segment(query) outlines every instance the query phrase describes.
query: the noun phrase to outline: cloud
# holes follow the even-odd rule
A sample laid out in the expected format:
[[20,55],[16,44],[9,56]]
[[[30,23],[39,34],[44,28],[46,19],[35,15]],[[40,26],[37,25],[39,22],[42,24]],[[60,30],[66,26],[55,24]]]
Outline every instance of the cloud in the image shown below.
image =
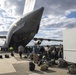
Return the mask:
[[[43,13],[46,15],[51,15],[49,14],[54,15],[64,15],[66,11],[70,12],[72,10],[76,10],[76,4],[75,6],[76,2],[75,0],[71,1],[73,0],[36,0],[35,6],[35,10],[36,9],[40,7],[44,7],[45,8],[45,12]],[[22,15],[24,6],[25,1],[24,3],[25,0],[4,0],[4,3],[1,4],[5,7],[3,8],[9,8],[5,10],[7,10],[11,12],[12,11],[16,14],[18,15]],[[2,1],[3,3],[3,0]],[[11,3],[12,3],[12,4],[11,5]],[[11,11],[11,9],[12,9],[12,10]]]
[[[5,8],[5,10],[9,13],[10,11],[10,15],[15,17],[15,14],[17,16],[21,16],[23,12],[24,5],[25,1],[24,3],[25,0],[4,0],[3,6],[1,7]],[[11,5],[11,3],[12,3],[12,4]],[[7,8],[8,8],[8,9],[7,10]]]
[[44,46],[47,45],[58,45],[63,44],[63,42],[59,42],[53,41],[42,41],[41,45],[43,46],[44,44]]
[[0,31],[6,31],[7,29],[7,32],[10,26],[14,21],[16,18],[9,15],[6,10],[3,10],[5,9],[0,7]]
[[37,8],[43,6],[45,9],[45,14],[51,15],[49,14],[54,15],[64,15],[65,14],[65,10],[66,11],[69,10],[67,11],[74,9],[72,10],[76,10],[76,4],[75,6],[76,2],[75,0],[71,1],[73,0],[36,0],[36,6]]

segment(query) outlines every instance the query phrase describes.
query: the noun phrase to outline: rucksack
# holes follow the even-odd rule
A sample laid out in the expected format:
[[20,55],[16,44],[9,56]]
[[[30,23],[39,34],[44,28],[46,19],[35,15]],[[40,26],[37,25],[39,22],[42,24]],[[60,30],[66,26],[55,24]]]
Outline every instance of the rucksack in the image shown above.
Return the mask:
[[9,58],[9,55],[7,54],[5,54],[5,58]]
[[76,66],[75,65],[71,65],[68,67],[69,73],[74,74],[76,74]]
[[48,69],[48,65],[47,64],[43,64],[42,66],[41,64],[40,70],[43,71],[47,71]]
[[0,56],[1,60],[3,57],[1,54]]
[[14,56],[14,53],[11,53],[11,56]]
[[35,69],[35,64],[33,62],[29,62],[29,69],[30,71],[34,71]]
[[68,66],[67,62],[61,58],[59,58],[58,61],[58,67],[62,67],[60,68],[67,67]]

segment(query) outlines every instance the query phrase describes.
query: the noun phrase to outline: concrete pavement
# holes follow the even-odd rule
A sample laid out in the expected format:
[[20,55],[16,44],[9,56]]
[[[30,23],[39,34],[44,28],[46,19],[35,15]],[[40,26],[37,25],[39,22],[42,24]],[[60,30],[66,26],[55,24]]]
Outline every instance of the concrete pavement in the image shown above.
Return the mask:
[[[36,65],[38,64],[35,64],[36,68],[35,67],[35,71],[32,72],[31,70],[30,72],[28,68],[29,66],[28,62],[29,64],[29,60],[25,59],[26,58],[20,59],[18,54],[15,53],[15,56],[13,57],[10,56],[10,53],[1,53],[1,54],[3,57],[3,59],[0,59],[0,75],[71,75],[67,73],[69,71],[67,69],[63,69],[55,67],[49,67],[48,71],[44,71],[46,72],[40,70],[40,67]],[[4,56],[5,54],[9,54],[10,58],[5,58]]]

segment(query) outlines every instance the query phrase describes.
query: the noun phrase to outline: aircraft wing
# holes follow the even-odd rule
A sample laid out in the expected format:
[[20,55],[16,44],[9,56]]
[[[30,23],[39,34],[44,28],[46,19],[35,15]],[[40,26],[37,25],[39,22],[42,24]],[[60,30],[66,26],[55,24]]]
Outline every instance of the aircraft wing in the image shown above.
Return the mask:
[[36,41],[37,40],[44,41],[42,40],[52,41],[56,41],[63,42],[63,40],[56,39],[52,39],[44,38],[34,38],[32,39]]
[[6,36],[0,36],[0,38],[6,38]]
[[0,34],[0,38],[6,38],[7,34],[8,31],[1,31]]

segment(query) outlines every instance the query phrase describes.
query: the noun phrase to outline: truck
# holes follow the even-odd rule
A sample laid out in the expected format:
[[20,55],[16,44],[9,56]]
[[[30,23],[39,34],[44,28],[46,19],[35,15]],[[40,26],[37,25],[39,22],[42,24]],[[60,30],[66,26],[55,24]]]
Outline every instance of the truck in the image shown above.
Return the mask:
[[76,64],[76,28],[70,28],[72,29],[67,29],[63,31],[63,56],[64,60],[70,63],[72,63]]

